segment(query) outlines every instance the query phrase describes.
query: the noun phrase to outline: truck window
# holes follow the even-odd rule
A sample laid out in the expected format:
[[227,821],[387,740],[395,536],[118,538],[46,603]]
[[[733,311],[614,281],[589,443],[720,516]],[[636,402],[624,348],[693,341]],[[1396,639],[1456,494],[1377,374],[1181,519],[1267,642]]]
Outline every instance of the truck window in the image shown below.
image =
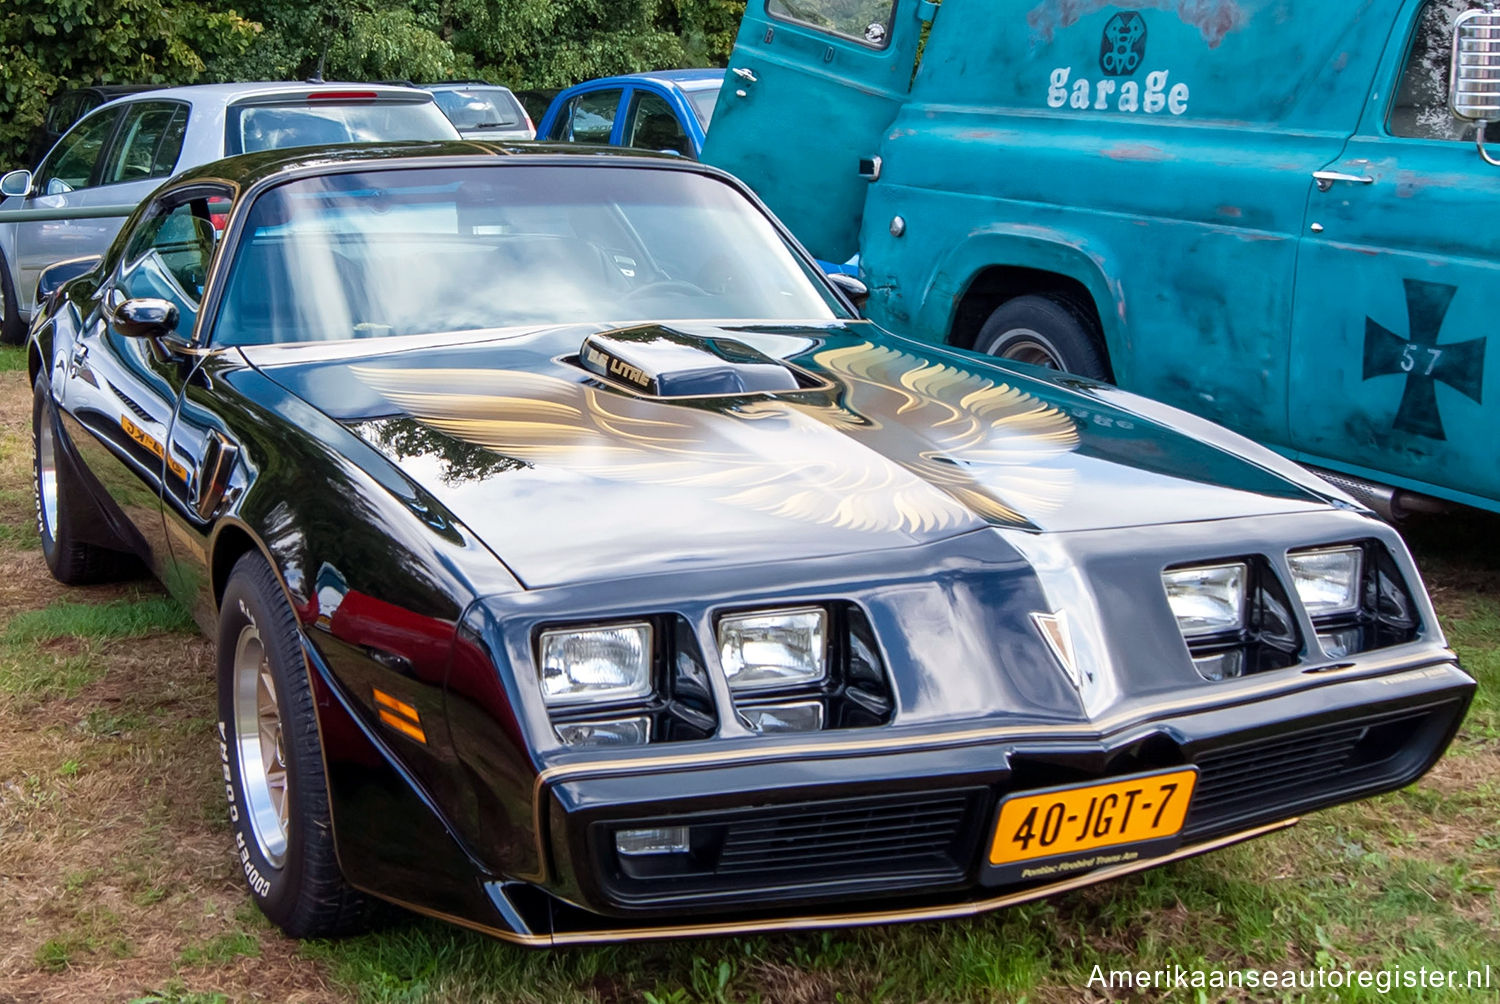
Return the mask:
[[1448,98],[1453,22],[1461,14],[1477,5],[1470,0],[1429,0],[1420,12],[1410,51],[1404,66],[1401,82],[1388,119],[1388,128],[1392,135],[1406,138],[1473,141],[1474,125],[1453,116],[1448,106]]
[[875,48],[884,48],[889,44],[890,28],[894,16],[895,0],[766,0],[766,12],[774,18],[791,21],[844,37],[853,39]]

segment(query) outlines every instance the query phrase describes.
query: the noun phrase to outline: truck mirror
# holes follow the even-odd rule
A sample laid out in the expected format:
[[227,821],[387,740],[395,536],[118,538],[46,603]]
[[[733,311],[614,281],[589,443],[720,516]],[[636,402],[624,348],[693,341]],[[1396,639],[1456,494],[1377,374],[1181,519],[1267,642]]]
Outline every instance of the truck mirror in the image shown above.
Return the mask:
[[1500,167],[1500,162],[1485,150],[1485,131],[1488,124],[1500,120],[1500,14],[1477,9],[1465,12],[1455,20],[1450,77],[1449,102],[1453,114],[1459,118],[1477,123],[1476,142],[1481,155],[1490,164]]

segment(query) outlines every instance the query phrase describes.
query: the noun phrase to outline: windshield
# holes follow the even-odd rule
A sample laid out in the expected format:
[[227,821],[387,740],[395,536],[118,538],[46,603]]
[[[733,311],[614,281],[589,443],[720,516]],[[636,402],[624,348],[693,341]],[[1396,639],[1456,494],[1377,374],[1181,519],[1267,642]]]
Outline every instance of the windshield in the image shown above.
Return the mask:
[[509,128],[523,126],[523,110],[509,90],[497,87],[483,88],[475,87],[456,90],[442,90],[433,92],[435,99],[441,110],[459,130],[470,130]]
[[717,84],[713,86],[686,92],[690,102],[700,123],[705,130],[709,127],[720,90],[721,85]]
[[226,152],[232,154],[305,146],[366,142],[445,140],[458,138],[454,128],[432,101],[333,103],[324,98],[305,104],[238,105],[229,107],[226,126]]
[[461,168],[390,170],[328,175],[291,182],[264,192],[252,206],[236,253],[213,340],[217,345],[253,345],[585,322],[612,324],[671,319],[825,320],[847,315],[761,212],[724,181],[685,171],[617,166],[487,165]]

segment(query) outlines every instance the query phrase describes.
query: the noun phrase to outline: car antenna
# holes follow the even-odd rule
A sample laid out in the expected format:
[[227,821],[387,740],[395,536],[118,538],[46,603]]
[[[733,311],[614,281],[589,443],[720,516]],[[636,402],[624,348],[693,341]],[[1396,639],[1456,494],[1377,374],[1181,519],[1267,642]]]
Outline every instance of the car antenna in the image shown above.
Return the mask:
[[311,83],[320,84],[325,82],[323,74],[329,42],[329,38],[325,36],[325,40],[322,48],[316,68],[312,76],[308,78],[306,82]]

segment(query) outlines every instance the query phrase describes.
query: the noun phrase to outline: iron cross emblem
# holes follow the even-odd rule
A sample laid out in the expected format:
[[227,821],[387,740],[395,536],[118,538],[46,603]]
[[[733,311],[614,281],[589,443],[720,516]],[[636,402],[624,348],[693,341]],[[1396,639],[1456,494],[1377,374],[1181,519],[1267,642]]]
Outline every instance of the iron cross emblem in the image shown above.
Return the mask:
[[1406,279],[1404,283],[1409,322],[1409,338],[1402,338],[1367,316],[1363,355],[1363,380],[1405,373],[1407,381],[1393,427],[1398,430],[1438,440],[1447,440],[1437,400],[1436,383],[1441,382],[1482,404],[1482,380],[1487,338],[1438,345],[1439,334],[1457,286]]

